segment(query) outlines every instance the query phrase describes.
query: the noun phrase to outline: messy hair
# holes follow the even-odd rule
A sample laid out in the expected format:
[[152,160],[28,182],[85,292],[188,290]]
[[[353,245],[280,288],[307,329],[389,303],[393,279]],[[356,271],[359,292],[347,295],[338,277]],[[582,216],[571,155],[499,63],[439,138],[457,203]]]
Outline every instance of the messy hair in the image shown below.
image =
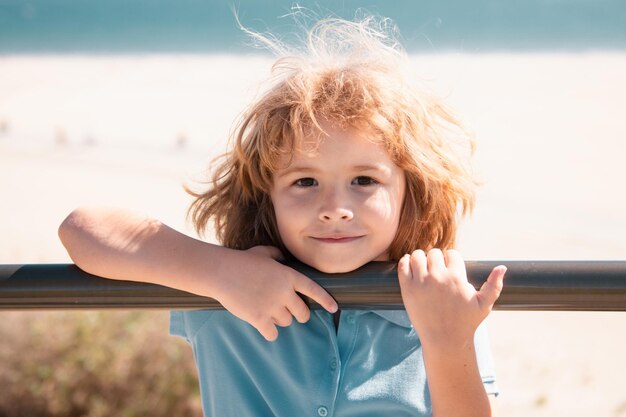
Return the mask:
[[196,198],[188,210],[196,229],[201,234],[207,229],[209,221],[213,220],[217,239],[228,248],[245,249],[258,245],[273,245],[288,253],[279,235],[270,193],[274,174],[285,156],[292,155],[299,145],[312,138],[324,138],[323,121],[328,121],[338,128],[372,132],[374,137],[384,145],[394,163],[404,171],[406,178],[406,190],[397,233],[389,250],[390,259],[396,260],[415,249],[448,248],[454,246],[459,216],[471,211],[474,203],[476,183],[468,163],[473,149],[472,137],[440,101],[429,94],[409,87],[402,70],[408,58],[397,40],[395,27],[389,20],[367,17],[355,22],[332,18],[320,20],[308,30],[303,50],[290,50],[276,39],[250,31],[253,38],[269,47],[278,57],[273,66],[268,88],[244,112],[233,133],[230,150],[215,161],[216,165],[208,189],[201,192],[188,191]]

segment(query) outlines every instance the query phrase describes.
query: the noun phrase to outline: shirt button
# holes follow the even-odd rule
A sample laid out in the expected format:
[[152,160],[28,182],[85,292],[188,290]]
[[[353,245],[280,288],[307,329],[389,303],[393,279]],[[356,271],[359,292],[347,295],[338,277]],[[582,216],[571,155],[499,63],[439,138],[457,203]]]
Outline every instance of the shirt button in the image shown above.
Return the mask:
[[318,415],[321,417],[326,417],[328,414],[328,410],[326,407],[322,406],[320,406],[317,410]]
[[347,316],[347,319],[348,323],[353,324],[355,323],[355,319],[354,315],[351,314]]
[[336,359],[332,359],[330,363],[330,366],[331,370],[335,370],[337,367],[337,363]]

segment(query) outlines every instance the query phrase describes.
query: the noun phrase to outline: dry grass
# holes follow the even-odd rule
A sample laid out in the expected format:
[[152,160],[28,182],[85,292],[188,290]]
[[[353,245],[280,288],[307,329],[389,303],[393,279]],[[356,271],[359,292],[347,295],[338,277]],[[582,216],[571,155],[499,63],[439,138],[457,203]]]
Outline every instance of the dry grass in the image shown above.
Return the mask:
[[181,340],[177,340],[167,335],[168,315],[164,312],[12,312],[0,314],[0,388],[0,417],[92,417],[109,416],[134,417],[149,416],[154,417],[178,415],[201,416],[201,411],[197,379],[190,348]]

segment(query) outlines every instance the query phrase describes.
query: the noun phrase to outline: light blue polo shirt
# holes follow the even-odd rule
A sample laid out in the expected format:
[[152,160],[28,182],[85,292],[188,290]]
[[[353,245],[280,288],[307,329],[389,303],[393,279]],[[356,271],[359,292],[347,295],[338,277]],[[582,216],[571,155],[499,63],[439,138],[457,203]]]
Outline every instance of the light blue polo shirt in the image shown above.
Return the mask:
[[[313,310],[309,321],[303,325],[295,321],[291,326],[279,329],[279,338],[273,342],[268,342],[250,325],[224,310],[171,311],[170,333],[185,338],[192,346],[198,371],[204,413],[206,417],[276,416],[281,417],[375,417],[431,416],[431,404],[420,343],[405,311],[377,311],[343,310],[336,334],[332,315],[323,310]],[[479,368],[487,393],[496,394],[494,370],[485,327],[481,325],[474,336]]]

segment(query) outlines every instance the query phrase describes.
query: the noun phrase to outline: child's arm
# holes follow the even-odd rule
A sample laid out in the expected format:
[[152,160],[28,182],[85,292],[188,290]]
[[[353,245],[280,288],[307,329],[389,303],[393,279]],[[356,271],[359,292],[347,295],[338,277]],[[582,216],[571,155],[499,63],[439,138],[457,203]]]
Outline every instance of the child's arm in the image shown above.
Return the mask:
[[276,261],[281,255],[277,248],[266,246],[260,246],[244,251],[230,249],[200,241],[180,233],[156,220],[125,211],[110,209],[77,209],[66,218],[59,228],[59,236],[73,261],[82,269],[95,275],[113,279],[155,283],[216,299],[229,311],[252,325],[268,340],[274,340],[279,335],[275,325],[289,326],[294,316],[299,322],[307,322],[311,312],[297,292],[306,295],[331,312],[337,311],[337,304],[325,290],[312,280],[292,269]]
[[474,346],[474,333],[479,324],[486,318],[500,294],[506,269],[503,265],[494,268],[480,291],[476,291],[467,279],[463,260],[458,252],[451,250],[443,254],[439,249],[432,249],[427,255],[419,249],[401,259],[398,266],[398,274],[403,300],[408,314],[421,341],[434,415],[448,417],[491,416],[493,412],[479,373]]

